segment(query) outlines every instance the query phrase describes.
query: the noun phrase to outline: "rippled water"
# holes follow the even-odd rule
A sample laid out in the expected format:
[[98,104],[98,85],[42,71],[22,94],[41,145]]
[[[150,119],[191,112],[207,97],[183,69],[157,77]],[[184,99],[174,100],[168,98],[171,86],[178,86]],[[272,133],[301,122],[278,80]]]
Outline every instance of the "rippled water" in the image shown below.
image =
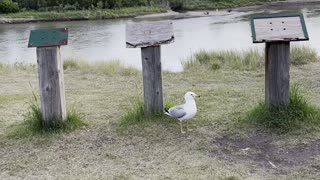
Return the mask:
[[[0,62],[36,62],[36,52],[34,48],[27,48],[27,44],[30,30],[37,29],[41,29],[67,27],[70,29],[69,36],[69,46],[62,46],[62,57],[79,57],[91,62],[104,60],[119,59],[124,63],[141,69],[141,58],[140,49],[128,49],[125,45],[125,24],[140,21],[148,21],[145,19],[122,19],[120,20],[73,21],[71,22],[53,22],[6,25],[0,25]],[[256,12],[236,12],[223,16],[216,16],[175,20],[172,20],[174,24],[175,42],[172,44],[162,46],[162,59],[163,69],[173,71],[181,71],[182,67],[181,62],[187,59],[193,53],[202,49],[207,50],[239,49],[239,50],[252,47],[263,47],[263,44],[252,44],[250,26],[248,20],[249,15]],[[294,42],[294,44],[309,44],[320,52],[320,6],[309,6],[303,7],[292,7],[287,11],[294,12],[304,12],[310,39],[308,42]],[[264,12],[269,13],[278,12],[282,9],[275,9]]]

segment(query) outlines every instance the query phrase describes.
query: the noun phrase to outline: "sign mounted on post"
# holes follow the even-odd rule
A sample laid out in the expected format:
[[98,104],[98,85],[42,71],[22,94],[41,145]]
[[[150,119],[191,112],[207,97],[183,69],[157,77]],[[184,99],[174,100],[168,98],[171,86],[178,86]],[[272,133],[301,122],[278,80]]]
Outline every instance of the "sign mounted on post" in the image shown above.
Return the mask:
[[67,45],[68,43],[68,28],[59,28],[61,29],[57,29],[37,30],[32,30],[30,34],[29,40],[28,47],[49,47],[56,46]]
[[272,42],[277,41],[305,41],[310,39],[308,35],[304,18],[302,14],[289,14],[285,15],[277,14],[275,15],[259,16],[255,16],[251,17],[251,27],[253,42],[254,43]]
[[126,28],[126,44],[127,48],[141,48],[142,65],[143,73],[144,99],[144,113],[147,115],[163,113],[163,104],[162,81],[161,58],[161,49],[160,45],[172,43],[174,40],[173,23],[169,21],[157,21],[155,22],[140,23],[132,24],[128,24]]
[[289,102],[290,69],[290,41],[305,41],[309,40],[306,25],[302,14],[296,14],[282,15],[276,14],[278,15],[269,15],[265,16],[251,17],[251,27],[252,33],[253,43],[266,43],[265,50],[265,102],[269,107],[274,106],[287,106]]
[[126,28],[126,44],[128,48],[146,47],[153,46],[157,46],[163,44],[168,44],[173,42],[174,40],[173,27],[173,23],[169,21],[164,21],[158,22],[160,21],[156,22],[140,23],[132,24],[128,24]]
[[66,107],[65,96],[64,83],[63,66],[63,62],[60,51],[60,46],[67,45],[68,41],[68,28],[63,28],[61,29],[35,30],[31,31],[29,40],[28,47],[36,47],[38,70],[39,85],[41,106],[42,126],[47,128],[64,127],[66,120]]

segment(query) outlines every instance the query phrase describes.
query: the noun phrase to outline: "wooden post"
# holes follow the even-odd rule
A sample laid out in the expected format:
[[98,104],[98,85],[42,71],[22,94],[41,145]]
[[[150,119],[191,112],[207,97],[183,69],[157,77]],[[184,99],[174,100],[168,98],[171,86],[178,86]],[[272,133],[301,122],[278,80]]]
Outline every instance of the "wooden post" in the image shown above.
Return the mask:
[[309,40],[304,18],[302,14],[291,14],[283,15],[275,14],[277,15],[272,15],[251,17],[251,27],[252,33],[253,43],[266,43],[265,54],[265,102],[267,106],[287,106],[289,102],[289,82],[290,77],[289,73],[290,67],[290,41],[305,41]]
[[66,117],[66,108],[64,87],[63,64],[60,53],[60,46],[55,46],[53,47],[43,47],[37,48],[37,58],[38,66],[39,82],[40,92],[41,108],[42,120],[43,127],[59,127],[63,125],[65,121]]
[[62,28],[60,29],[38,30],[31,31],[29,40],[28,47],[37,47],[37,56],[38,72],[41,107],[40,109],[42,117],[42,126],[45,128],[59,128],[65,126],[66,114],[66,107],[64,87],[63,60],[61,59],[60,48],[61,45],[67,45],[68,41],[68,28]]
[[161,44],[168,44],[174,41],[173,28],[172,22],[166,21],[158,21],[160,22],[143,23],[131,24],[127,25],[126,32],[126,44],[128,48],[134,48],[141,47],[142,65],[143,69],[144,101],[144,112],[147,116],[164,112],[163,111],[163,101],[161,69]]
[[163,98],[162,91],[161,60],[161,47],[159,46],[153,46],[149,47],[141,48],[142,60],[143,74],[144,96],[144,102],[145,114],[153,114],[162,113],[163,111]]
[[290,67],[290,42],[271,42],[266,44],[266,48],[265,52],[266,56],[265,61],[265,101],[268,106],[278,106],[282,105],[287,106],[289,102],[289,81],[290,77],[289,73]]

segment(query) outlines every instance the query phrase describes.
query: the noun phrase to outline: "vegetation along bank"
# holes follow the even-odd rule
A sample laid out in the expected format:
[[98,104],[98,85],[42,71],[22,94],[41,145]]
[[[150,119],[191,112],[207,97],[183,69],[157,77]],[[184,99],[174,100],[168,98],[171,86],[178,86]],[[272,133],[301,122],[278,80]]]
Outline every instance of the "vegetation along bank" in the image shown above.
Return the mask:
[[149,14],[166,12],[170,9],[177,11],[193,10],[216,9],[230,8],[263,4],[271,2],[274,0],[134,0],[136,1],[128,0],[67,0],[63,1],[49,0],[0,0],[0,23],[18,23],[38,21],[49,21],[72,20],[104,19],[115,18],[133,17],[135,16]]

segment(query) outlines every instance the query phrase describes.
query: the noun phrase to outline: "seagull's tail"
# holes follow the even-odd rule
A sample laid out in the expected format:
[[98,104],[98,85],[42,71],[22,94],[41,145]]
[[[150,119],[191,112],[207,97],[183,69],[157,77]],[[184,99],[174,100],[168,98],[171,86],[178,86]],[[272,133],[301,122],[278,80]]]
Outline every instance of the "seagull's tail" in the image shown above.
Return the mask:
[[164,108],[164,114],[169,115],[167,116],[174,117],[169,113],[168,109]]

